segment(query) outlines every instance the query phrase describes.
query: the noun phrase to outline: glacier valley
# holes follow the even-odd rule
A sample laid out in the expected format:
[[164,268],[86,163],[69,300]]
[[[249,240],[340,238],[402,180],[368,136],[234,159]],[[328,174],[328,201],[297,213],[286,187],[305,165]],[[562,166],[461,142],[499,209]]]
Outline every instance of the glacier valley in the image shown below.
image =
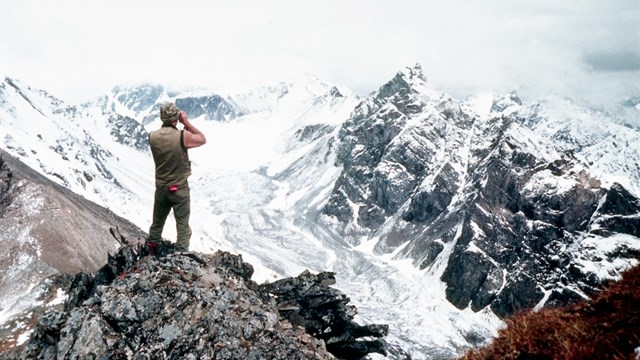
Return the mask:
[[[599,281],[618,278],[620,273],[639,262],[626,254],[640,251],[638,199],[640,192],[640,108],[628,107],[612,113],[584,108],[569,100],[551,97],[526,105],[514,94],[480,94],[460,101],[430,86],[419,66],[402,69],[396,77],[363,100],[340,85],[326,83],[308,74],[292,81],[239,92],[199,89],[171,90],[157,84],[115,89],[109,94],[81,105],[70,105],[43,91],[7,77],[0,87],[0,135],[3,149],[40,173],[77,194],[107,208],[146,231],[150,225],[153,202],[153,160],[146,146],[146,133],[160,126],[158,107],[162,101],[175,101],[207,137],[207,145],[189,151],[192,162],[191,250],[206,253],[222,250],[241,255],[257,269],[252,279],[261,284],[304,272],[335,271],[338,289],[347,294],[358,309],[360,323],[382,323],[391,326],[387,342],[406,351],[414,359],[452,358],[496,335],[503,315],[521,308],[540,307],[574,297],[586,298]],[[35,277],[31,283],[0,299],[0,327],[23,308],[41,278]],[[500,255],[512,248],[492,238],[493,229],[497,237],[523,242],[544,237],[544,243],[514,248],[525,253],[516,259]],[[503,175],[515,180],[501,184],[515,188],[501,204],[481,198],[493,198],[492,180]],[[8,265],[13,273],[28,271],[42,254],[35,251]],[[30,231],[17,231],[0,239],[4,242],[38,243],[39,239]],[[611,209],[613,194],[623,194],[626,210]],[[162,236],[175,240],[175,225],[170,217]],[[34,192],[32,215],[46,210]],[[507,302],[506,294],[522,294],[522,302]],[[490,231],[480,220],[485,216],[496,221]],[[477,265],[479,280],[464,266]],[[581,208],[561,207],[577,198]],[[508,166],[493,167],[499,159],[509,159]],[[465,285],[477,290],[478,296],[463,292]],[[549,273],[536,278],[536,271]],[[516,234],[521,227],[526,235]]]

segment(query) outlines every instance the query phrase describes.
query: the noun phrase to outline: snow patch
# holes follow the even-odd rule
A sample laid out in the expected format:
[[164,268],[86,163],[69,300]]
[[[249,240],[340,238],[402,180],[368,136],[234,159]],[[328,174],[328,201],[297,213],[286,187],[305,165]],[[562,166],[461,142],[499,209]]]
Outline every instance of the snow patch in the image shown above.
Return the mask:
[[19,335],[16,341],[16,345],[19,346],[23,345],[26,341],[28,341],[31,336],[32,332],[33,334],[34,329],[30,329],[30,330],[24,332]]
[[550,170],[543,170],[535,173],[527,183],[523,189],[523,191],[531,193],[544,193],[548,195],[561,194],[569,191],[579,184],[576,180],[569,178],[554,176]]
[[609,237],[591,236],[586,238],[572,246],[571,250],[575,255],[574,260],[579,267],[586,273],[593,273],[602,281],[610,279],[620,280],[621,276],[620,273],[640,263],[637,259],[631,258],[627,259],[618,257],[611,259],[610,255],[622,248],[625,248],[640,251],[640,238],[625,234],[615,234]]

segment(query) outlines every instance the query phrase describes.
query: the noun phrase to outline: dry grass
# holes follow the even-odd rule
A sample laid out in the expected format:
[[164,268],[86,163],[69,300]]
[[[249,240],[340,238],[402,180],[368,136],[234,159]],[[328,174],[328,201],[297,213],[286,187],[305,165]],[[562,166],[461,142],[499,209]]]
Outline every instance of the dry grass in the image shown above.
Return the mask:
[[471,351],[461,359],[466,360],[497,359],[551,359],[555,360],[600,359],[619,359],[632,360],[636,358],[634,349],[640,347],[640,265],[623,274],[623,280],[612,283],[590,301],[581,302],[562,308],[548,308],[535,313],[530,311],[517,314],[506,320],[507,326],[499,332],[498,337],[490,344],[483,348]]

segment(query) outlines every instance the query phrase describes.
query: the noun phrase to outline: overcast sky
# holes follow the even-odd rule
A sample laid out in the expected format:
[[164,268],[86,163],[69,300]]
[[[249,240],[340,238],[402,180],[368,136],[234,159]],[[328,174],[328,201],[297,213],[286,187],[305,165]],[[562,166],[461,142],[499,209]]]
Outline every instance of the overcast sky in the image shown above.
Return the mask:
[[482,1],[438,0],[343,0],[113,1],[57,1],[7,0],[0,2],[0,75],[13,77],[45,89],[66,101],[77,102],[105,93],[114,86],[151,82],[174,86],[201,86],[213,88],[262,84],[287,79],[298,73],[311,73],[324,80],[341,83],[361,96],[375,90],[402,68],[420,63],[431,84],[459,99],[481,90],[499,92],[516,91],[528,102],[553,93],[598,105],[640,95],[640,0],[490,0]]

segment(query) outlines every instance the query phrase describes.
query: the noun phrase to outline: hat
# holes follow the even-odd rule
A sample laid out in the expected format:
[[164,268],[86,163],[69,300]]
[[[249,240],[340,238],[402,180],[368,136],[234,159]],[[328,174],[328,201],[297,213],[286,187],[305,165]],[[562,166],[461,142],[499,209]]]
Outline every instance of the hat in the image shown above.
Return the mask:
[[170,123],[173,121],[177,120],[179,114],[181,110],[173,103],[171,102],[166,102],[161,105],[160,110],[160,117],[164,125],[165,124]]

